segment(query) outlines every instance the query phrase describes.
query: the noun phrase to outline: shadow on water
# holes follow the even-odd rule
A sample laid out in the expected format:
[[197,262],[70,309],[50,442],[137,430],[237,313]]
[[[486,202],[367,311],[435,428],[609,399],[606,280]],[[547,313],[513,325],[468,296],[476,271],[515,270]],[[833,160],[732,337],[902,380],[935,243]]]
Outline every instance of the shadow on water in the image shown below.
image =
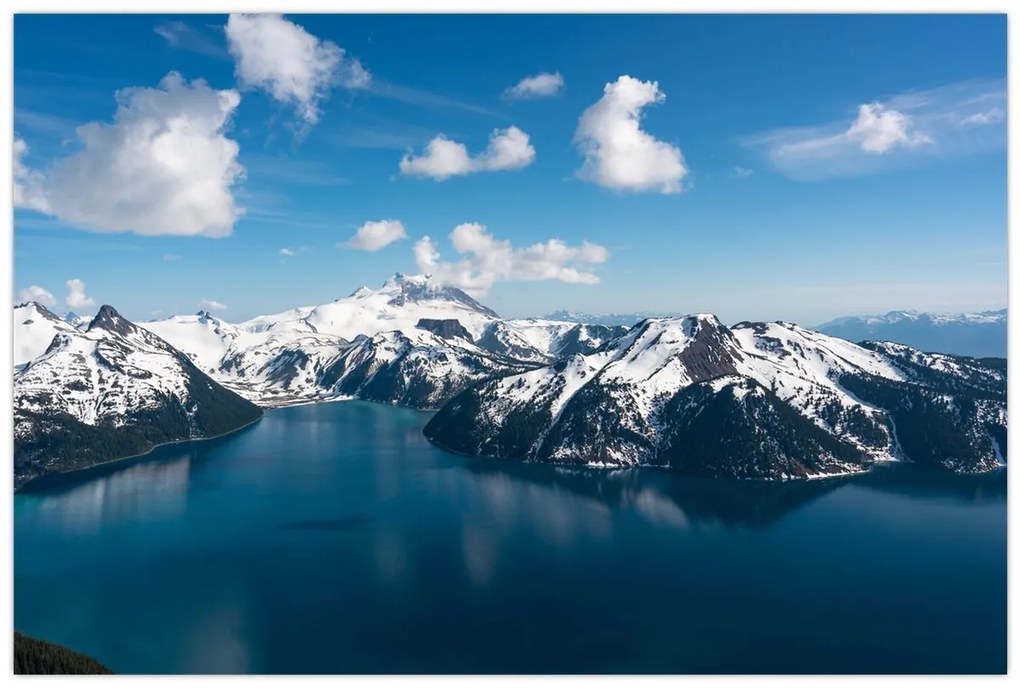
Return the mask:
[[1007,471],[1005,467],[989,472],[971,475],[960,475],[905,463],[898,463],[876,467],[873,471],[853,478],[852,484],[857,487],[888,494],[907,495],[915,498],[948,499],[970,504],[1001,502],[1007,497]]

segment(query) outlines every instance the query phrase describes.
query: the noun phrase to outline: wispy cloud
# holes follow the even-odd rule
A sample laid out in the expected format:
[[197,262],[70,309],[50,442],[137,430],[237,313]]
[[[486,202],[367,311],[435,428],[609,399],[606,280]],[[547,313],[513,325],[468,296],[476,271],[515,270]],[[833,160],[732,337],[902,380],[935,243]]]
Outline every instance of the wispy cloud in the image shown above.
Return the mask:
[[198,303],[198,309],[206,311],[222,311],[227,309],[227,305],[217,300],[202,298]]
[[222,29],[216,39],[212,35],[201,29],[196,28],[180,20],[172,20],[157,24],[153,29],[156,34],[163,38],[170,47],[222,60],[231,60],[230,55],[223,40]]
[[445,110],[457,110],[494,117],[503,117],[502,113],[466,100],[416,88],[396,84],[376,78],[368,88],[369,93],[426,109]]
[[16,107],[14,114],[15,127],[16,131],[28,131],[60,140],[67,140],[73,138],[77,124],[73,121],[64,117]]
[[560,72],[550,73],[545,72],[524,78],[514,85],[506,89],[503,93],[503,98],[509,100],[528,100],[556,95],[564,87],[564,80]]
[[754,170],[740,165],[736,165],[732,173],[732,177],[740,179],[748,178],[754,174]]
[[1005,83],[1001,80],[981,80],[957,83],[923,91],[915,91],[857,105],[845,119],[814,126],[777,129],[752,135],[741,142],[748,148],[760,154],[781,173],[793,179],[808,180],[862,175],[912,167],[927,161],[1001,150],[1005,145],[1004,109],[1006,96]]
[[247,174],[246,181],[254,186],[265,180],[271,180],[299,186],[313,187],[336,186],[350,184],[351,180],[334,172],[324,163],[318,161],[298,159],[285,156],[274,156],[258,154],[243,154],[242,158]]

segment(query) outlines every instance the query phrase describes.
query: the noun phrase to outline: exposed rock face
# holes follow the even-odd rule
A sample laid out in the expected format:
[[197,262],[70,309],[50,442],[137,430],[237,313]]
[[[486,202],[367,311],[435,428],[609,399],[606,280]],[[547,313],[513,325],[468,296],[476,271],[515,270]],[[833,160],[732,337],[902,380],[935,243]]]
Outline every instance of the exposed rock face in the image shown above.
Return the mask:
[[417,328],[428,331],[446,340],[452,340],[456,338],[461,338],[469,342],[474,342],[473,338],[470,333],[463,327],[457,319],[435,319],[421,318],[416,325]]

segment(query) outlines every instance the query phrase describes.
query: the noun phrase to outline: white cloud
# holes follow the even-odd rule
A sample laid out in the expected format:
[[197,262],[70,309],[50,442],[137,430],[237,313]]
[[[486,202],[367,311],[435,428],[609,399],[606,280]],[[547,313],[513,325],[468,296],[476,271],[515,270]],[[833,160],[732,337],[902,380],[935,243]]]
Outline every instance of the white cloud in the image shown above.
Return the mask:
[[187,84],[178,73],[170,72],[156,88],[129,88],[116,92],[118,107],[112,124],[91,122],[76,129],[82,148],[72,156],[56,161],[40,181],[45,210],[65,223],[100,232],[133,232],[143,235],[199,235],[218,237],[229,235],[244,210],[236,205],[231,187],[243,177],[244,169],[237,163],[238,144],[223,134],[241,98],[234,90],[213,90],[202,79]]
[[743,179],[751,176],[754,174],[754,170],[749,168],[744,167],[740,165],[736,165],[733,172],[733,177]]
[[682,181],[688,172],[681,150],[676,146],[659,140],[641,129],[642,110],[647,106],[665,102],[665,94],[660,91],[657,82],[645,82],[623,74],[614,82],[605,84],[603,97],[584,111],[580,118],[575,135],[575,142],[585,159],[578,176],[607,188],[628,191],[656,191],[668,194],[682,191]]
[[507,88],[504,92],[504,97],[511,100],[525,100],[552,96],[559,92],[564,85],[564,79],[559,72],[551,73],[543,72],[523,79],[513,86]]
[[845,134],[848,139],[859,144],[862,150],[869,153],[880,154],[898,146],[911,147],[931,143],[932,139],[928,134],[916,130],[910,117],[898,111],[877,103],[863,104],[858,107],[858,117]]
[[397,220],[366,221],[347,242],[344,246],[351,248],[373,252],[401,239],[407,238],[407,234],[403,223]]
[[21,138],[15,138],[13,145],[13,203],[14,207],[44,212],[48,212],[49,207],[43,192],[44,179],[41,173],[28,167],[23,160],[28,152],[28,146]]
[[371,82],[371,75],[356,58],[348,57],[343,49],[331,41],[319,39],[292,22],[277,14],[231,14],[225,27],[229,50],[235,60],[235,73],[241,85],[247,88],[261,88],[278,101],[294,106],[299,117],[308,125],[316,124],[321,115],[321,103],[326,100],[332,88],[337,85],[350,89],[366,88]]
[[522,248],[514,248],[508,240],[498,240],[486,231],[486,227],[477,223],[464,223],[456,227],[449,236],[454,249],[462,258],[454,262],[443,261],[433,241],[426,235],[414,245],[414,254],[419,270],[429,274],[438,282],[456,286],[480,296],[485,294],[495,282],[557,280],[562,282],[592,284],[600,282],[593,268],[608,261],[609,253],[605,247],[584,240],[579,246],[570,246],[557,238]]
[[530,143],[529,135],[514,126],[503,129],[497,129],[492,132],[486,149],[474,157],[470,155],[465,145],[451,140],[440,134],[429,142],[422,156],[416,156],[409,151],[400,162],[399,167],[402,174],[429,177],[440,182],[450,177],[485,171],[516,170],[528,166],[535,159],[535,150]]
[[32,285],[20,292],[19,297],[22,303],[33,301],[47,307],[51,307],[55,306],[56,302],[54,295],[44,288],[37,285]]
[[909,92],[883,100],[857,105],[854,118],[815,126],[779,129],[756,134],[744,140],[744,146],[761,153],[780,173],[792,178],[806,180],[872,174],[911,167],[926,161],[947,160],[955,156],[983,153],[1001,149],[1005,147],[1005,127],[975,126],[994,124],[1005,109],[1005,83],[1001,80],[962,82],[926,91]]
[[965,117],[961,120],[961,124],[965,126],[978,126],[999,123],[1005,121],[1005,113],[1001,108],[995,107],[985,112],[975,113]]
[[168,262],[175,261],[179,260],[183,258],[181,255],[173,254],[163,254],[163,260]]
[[227,305],[219,301],[202,298],[198,303],[198,309],[205,311],[222,311],[227,309]]
[[95,306],[95,302],[91,297],[87,296],[85,291],[86,287],[84,282],[79,279],[69,279],[65,284],[69,291],[65,301],[68,307],[72,309],[82,309],[80,308]]

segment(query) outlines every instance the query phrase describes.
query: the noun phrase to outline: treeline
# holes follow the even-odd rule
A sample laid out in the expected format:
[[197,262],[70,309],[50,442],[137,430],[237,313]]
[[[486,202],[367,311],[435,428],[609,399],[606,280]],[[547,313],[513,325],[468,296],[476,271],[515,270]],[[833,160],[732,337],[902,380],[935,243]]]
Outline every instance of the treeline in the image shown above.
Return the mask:
[[75,674],[80,675],[112,674],[110,670],[94,659],[59,645],[23,635],[15,630],[13,647],[14,665],[14,673],[21,675]]

